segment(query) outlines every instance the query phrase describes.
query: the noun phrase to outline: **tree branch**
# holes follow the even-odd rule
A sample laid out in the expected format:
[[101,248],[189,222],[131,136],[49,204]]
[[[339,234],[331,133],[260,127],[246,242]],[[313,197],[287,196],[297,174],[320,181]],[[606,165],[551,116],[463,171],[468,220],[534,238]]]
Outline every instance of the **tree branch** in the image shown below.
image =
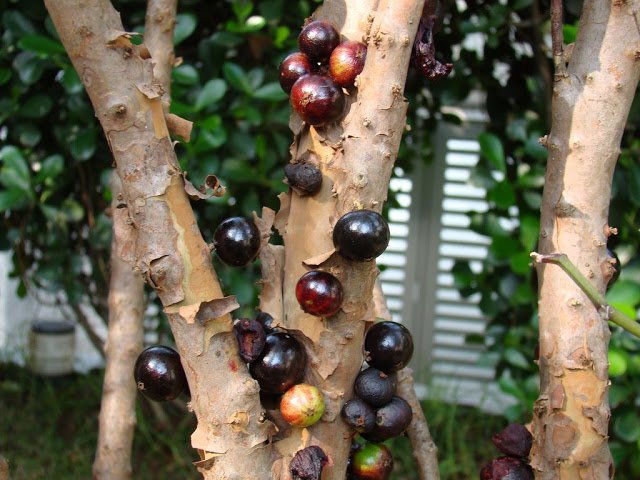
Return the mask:
[[566,71],[565,62],[563,56],[563,9],[562,0],[552,0],[551,5],[551,25],[552,49],[555,71],[556,76],[562,76],[566,75]]

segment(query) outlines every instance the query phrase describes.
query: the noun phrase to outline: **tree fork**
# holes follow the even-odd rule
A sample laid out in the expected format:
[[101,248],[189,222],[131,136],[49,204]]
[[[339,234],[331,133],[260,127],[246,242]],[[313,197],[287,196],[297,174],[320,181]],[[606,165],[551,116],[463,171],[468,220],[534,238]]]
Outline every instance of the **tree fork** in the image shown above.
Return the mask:
[[[542,254],[564,252],[602,295],[605,290],[607,278],[603,266],[607,261],[608,213],[613,172],[618,156],[621,137],[640,74],[640,34],[636,17],[640,1],[589,0],[584,3],[577,39],[570,59],[563,56],[554,80],[551,133],[543,141],[549,152],[543,197],[539,249]],[[539,480],[563,479],[600,480],[613,477],[613,465],[607,443],[608,422],[610,414],[607,397],[608,381],[607,347],[610,335],[608,326],[584,292],[557,267],[537,264],[540,281],[539,302],[540,326],[540,357],[541,389],[534,408],[533,428],[534,442],[530,461]],[[555,33],[554,52],[562,52]]]

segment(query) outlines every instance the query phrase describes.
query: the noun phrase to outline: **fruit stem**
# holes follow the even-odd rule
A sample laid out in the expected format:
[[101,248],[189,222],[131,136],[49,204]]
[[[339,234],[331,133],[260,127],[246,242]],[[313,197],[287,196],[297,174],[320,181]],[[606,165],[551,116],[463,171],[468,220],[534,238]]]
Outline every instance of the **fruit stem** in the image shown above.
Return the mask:
[[566,254],[561,253],[541,254],[533,251],[530,255],[536,263],[544,263],[557,265],[574,281],[594,304],[602,318],[615,324],[634,335],[640,338],[640,323],[608,304],[606,299],[595,287],[578,269],[571,261]]

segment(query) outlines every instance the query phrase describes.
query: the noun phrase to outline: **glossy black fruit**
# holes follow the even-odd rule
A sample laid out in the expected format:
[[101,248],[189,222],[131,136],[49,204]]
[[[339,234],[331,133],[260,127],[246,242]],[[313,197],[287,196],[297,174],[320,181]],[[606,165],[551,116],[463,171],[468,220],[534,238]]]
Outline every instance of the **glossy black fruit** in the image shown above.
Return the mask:
[[356,378],[354,385],[354,391],[357,396],[372,407],[380,407],[391,401],[395,394],[397,386],[397,378],[395,374],[387,374],[378,369],[370,367],[360,372]]
[[292,164],[290,163],[285,166],[284,170],[287,182],[298,195],[312,195],[318,192],[322,185],[322,174],[318,167],[309,163],[298,163]]
[[505,456],[506,457],[500,457],[493,460],[482,468],[480,475],[480,480],[534,480],[533,472],[530,466],[518,458]]
[[256,320],[262,324],[265,331],[267,333],[271,332],[274,328],[274,324],[275,320],[269,313],[260,311],[256,316]]
[[266,336],[266,344],[260,357],[254,362],[250,364],[250,375],[259,382],[260,388],[266,392],[283,393],[302,380],[307,362],[306,352],[301,344],[292,336],[283,332],[272,332]]
[[290,95],[290,102],[293,108],[306,123],[317,126],[334,122],[342,115],[344,109],[345,103],[344,95],[341,88],[329,77],[315,74],[311,74],[302,77],[293,85]]
[[369,432],[363,433],[363,437],[370,441],[377,442],[381,442],[399,436],[407,429],[411,422],[413,413],[409,404],[401,397],[395,396],[391,401],[376,411],[376,423],[373,429]]
[[509,425],[499,433],[492,436],[492,441],[499,450],[506,455],[525,458],[528,457],[532,446],[533,438],[531,434],[524,425],[514,423]]
[[340,41],[339,34],[330,23],[323,21],[312,21],[304,27],[298,37],[298,44],[300,51],[307,55],[311,60],[319,62],[326,62],[332,52],[338,45]]
[[381,215],[374,211],[368,210],[357,210],[343,215],[336,224],[333,231],[333,242],[340,255],[350,260],[361,261],[372,260],[384,252],[389,242],[390,234],[388,224]]
[[366,480],[385,480],[389,479],[393,468],[393,457],[388,447],[382,444],[375,444],[371,443],[364,446],[353,454],[352,467],[352,473],[357,479]]
[[303,76],[311,73],[313,69],[313,64],[309,58],[304,54],[300,52],[294,52],[287,56],[282,62],[279,67],[279,81],[282,88],[286,93],[290,93],[291,89],[296,81]]
[[302,276],[297,283],[295,291],[296,297],[303,311],[313,315],[326,317],[335,314],[340,308],[343,298],[343,290],[340,281],[335,277],[327,272],[317,271],[309,271]]
[[159,401],[172,400],[179,396],[182,392],[187,390],[187,383],[184,371],[180,361],[180,357],[178,353],[170,347],[162,346],[153,346],[146,349],[138,356],[134,368],[134,378],[138,388],[145,396],[154,401]]
[[374,428],[376,420],[376,414],[372,407],[362,400],[356,397],[344,403],[341,413],[343,420],[357,432],[366,432],[371,430]]
[[366,58],[367,48],[363,43],[355,41],[347,41],[338,45],[331,54],[329,61],[329,73],[333,80],[340,86],[347,88],[353,86],[355,79],[363,70]]
[[364,347],[366,362],[371,366],[388,373],[397,371],[405,367],[409,362],[412,356],[414,347],[411,334],[408,329],[399,323],[388,321],[384,321],[375,324],[369,329],[365,337]]
[[266,342],[266,334],[262,323],[256,320],[246,319],[240,319],[234,324],[233,331],[239,346],[239,355],[245,362],[250,363],[256,360],[261,354]]
[[225,263],[232,266],[244,266],[252,262],[256,257],[260,247],[260,232],[253,222],[241,217],[231,217],[219,224],[214,233],[213,243],[218,257]]

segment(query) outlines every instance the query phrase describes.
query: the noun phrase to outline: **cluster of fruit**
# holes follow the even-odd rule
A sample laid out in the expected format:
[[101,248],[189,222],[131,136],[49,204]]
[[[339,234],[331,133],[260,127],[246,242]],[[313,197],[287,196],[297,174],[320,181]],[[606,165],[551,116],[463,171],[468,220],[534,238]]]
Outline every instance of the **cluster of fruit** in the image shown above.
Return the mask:
[[401,324],[390,321],[383,321],[375,324],[367,331],[364,344],[365,358],[369,366],[360,372],[354,383],[354,397],[345,403],[341,411],[342,418],[355,432],[371,443],[363,446],[358,443],[353,444],[349,468],[350,475],[357,479],[385,480],[389,477],[393,464],[393,459],[388,449],[379,443],[402,434],[411,423],[413,414],[410,405],[402,398],[396,395],[397,381],[396,373],[407,365],[413,354],[413,341],[409,330]]
[[493,460],[484,466],[480,473],[481,480],[534,480],[533,472],[527,461],[532,445],[533,438],[530,432],[522,424],[510,424],[501,432],[492,436],[492,442],[504,455]]
[[341,116],[345,105],[344,89],[353,87],[357,76],[362,72],[366,57],[367,47],[363,43],[355,41],[347,41],[340,43],[340,35],[331,24],[323,21],[312,21],[303,28],[298,38],[299,51],[288,55],[279,66],[279,78],[281,87],[290,97],[291,105],[304,121],[311,125],[321,125],[334,122]]

